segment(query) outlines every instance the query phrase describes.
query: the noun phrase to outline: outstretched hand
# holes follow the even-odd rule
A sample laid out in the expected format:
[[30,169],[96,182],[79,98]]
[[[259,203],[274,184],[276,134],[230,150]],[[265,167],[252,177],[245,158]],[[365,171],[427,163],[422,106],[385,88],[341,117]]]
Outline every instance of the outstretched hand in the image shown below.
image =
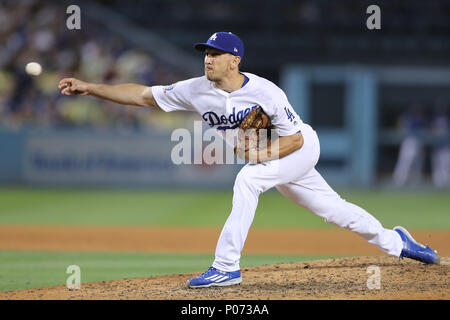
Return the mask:
[[62,90],[61,91],[61,94],[68,95],[75,95],[84,96],[89,94],[88,89],[88,83],[85,82],[74,78],[64,78],[59,82],[58,89]]

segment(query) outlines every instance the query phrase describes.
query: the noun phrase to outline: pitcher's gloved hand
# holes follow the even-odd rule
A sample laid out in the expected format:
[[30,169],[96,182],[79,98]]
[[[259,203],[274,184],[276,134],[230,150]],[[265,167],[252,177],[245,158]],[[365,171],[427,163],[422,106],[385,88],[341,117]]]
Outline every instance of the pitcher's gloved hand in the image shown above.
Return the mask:
[[[235,154],[241,158],[245,159],[247,158],[246,154],[251,149],[258,150],[267,147],[270,143],[270,134],[273,127],[269,117],[260,106],[252,110],[242,121],[239,127],[237,146],[235,148]],[[261,133],[265,130],[263,134]]]
[[242,121],[239,127],[241,129],[245,132],[249,129],[254,129],[258,132],[261,129],[268,129],[271,127],[271,123],[270,119],[266,113],[265,113],[261,107],[257,107],[250,111],[250,112]]

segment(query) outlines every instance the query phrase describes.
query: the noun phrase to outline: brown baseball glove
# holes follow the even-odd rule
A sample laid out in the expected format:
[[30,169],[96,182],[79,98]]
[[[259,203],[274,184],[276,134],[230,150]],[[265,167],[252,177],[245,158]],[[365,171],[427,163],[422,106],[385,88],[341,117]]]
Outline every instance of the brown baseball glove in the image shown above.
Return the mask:
[[[270,134],[273,127],[270,119],[268,115],[263,111],[261,107],[257,107],[252,110],[242,121],[239,127],[238,139],[238,143],[235,149],[235,153],[242,156],[250,149],[259,149],[267,147],[270,143]],[[266,134],[260,136],[261,130],[266,129]]]
[[270,119],[267,114],[263,111],[261,107],[253,108],[250,112],[242,121],[239,128],[243,130],[245,132],[249,129],[255,129],[257,132],[261,129],[270,129],[271,125],[271,123]]

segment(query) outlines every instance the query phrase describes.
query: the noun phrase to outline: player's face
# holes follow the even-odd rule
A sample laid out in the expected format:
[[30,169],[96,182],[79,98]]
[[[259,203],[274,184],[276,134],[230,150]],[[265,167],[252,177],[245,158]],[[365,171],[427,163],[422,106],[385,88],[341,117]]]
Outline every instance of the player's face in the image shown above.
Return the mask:
[[236,57],[228,53],[216,49],[210,48],[205,49],[205,74],[208,80],[213,81],[219,81],[226,77],[234,67],[235,63],[235,59]]

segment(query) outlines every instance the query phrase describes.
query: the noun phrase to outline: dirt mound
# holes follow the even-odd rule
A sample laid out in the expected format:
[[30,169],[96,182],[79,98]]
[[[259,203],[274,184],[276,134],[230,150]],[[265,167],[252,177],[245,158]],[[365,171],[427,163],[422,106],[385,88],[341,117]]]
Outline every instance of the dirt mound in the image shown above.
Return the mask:
[[93,299],[134,300],[148,299],[155,300],[261,300],[346,299],[441,299],[446,300],[450,299],[450,285],[448,276],[450,272],[450,257],[441,257],[441,265],[427,265],[407,259],[402,260],[387,256],[365,256],[322,260],[307,262],[271,265],[267,265],[242,269],[243,282],[239,285],[219,288],[187,289],[186,280],[199,274],[182,274],[151,277],[139,279],[129,279],[82,284],[79,290],[70,291],[64,286],[6,292],[0,292],[0,299],[66,299],[89,300]]

